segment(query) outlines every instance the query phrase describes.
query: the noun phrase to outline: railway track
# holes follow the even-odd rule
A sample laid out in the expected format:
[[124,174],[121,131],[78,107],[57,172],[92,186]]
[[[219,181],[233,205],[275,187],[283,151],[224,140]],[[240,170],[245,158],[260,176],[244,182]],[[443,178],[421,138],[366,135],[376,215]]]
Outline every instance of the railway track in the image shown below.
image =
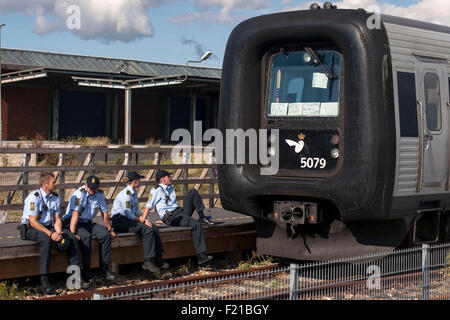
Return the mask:
[[[295,299],[304,300],[383,299],[422,299],[422,273],[418,271],[406,273],[381,276],[379,280],[379,286],[372,288],[367,285],[368,277],[344,277],[336,279],[324,280],[317,277],[306,278],[301,276],[298,280],[298,288],[293,292],[291,288],[289,269],[276,264],[268,266],[214,273],[206,275],[188,277],[144,284],[89,291],[63,296],[42,298],[42,300],[89,300],[93,299],[112,300],[156,300],[160,299],[169,300],[173,299],[180,300],[188,299],[193,300],[254,300],[258,299],[267,300]],[[450,299],[450,275],[446,269],[446,275],[442,278],[442,269],[435,269],[430,271],[430,277],[428,286],[433,299]]]
[[228,278],[235,277],[242,279],[250,279],[251,274],[270,271],[280,266],[277,264],[272,264],[268,266],[254,267],[243,270],[235,270],[220,272],[216,272],[206,275],[192,276],[169,280],[163,280],[150,283],[136,285],[115,287],[113,288],[92,290],[61,296],[55,296],[39,298],[38,300],[95,300],[99,295],[105,298],[112,297],[116,300],[137,300],[151,297],[152,299],[164,298],[162,292],[158,293],[158,288],[172,288],[164,291],[174,292],[181,287],[191,290],[203,287],[212,283],[219,285],[225,284],[229,281]]

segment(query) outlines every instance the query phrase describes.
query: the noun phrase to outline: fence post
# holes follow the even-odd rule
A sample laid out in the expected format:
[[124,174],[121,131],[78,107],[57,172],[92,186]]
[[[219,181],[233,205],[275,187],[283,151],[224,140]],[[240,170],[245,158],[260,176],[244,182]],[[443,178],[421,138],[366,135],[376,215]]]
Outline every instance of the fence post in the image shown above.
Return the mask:
[[[24,170],[25,170],[29,167],[29,163],[31,158],[31,154],[30,153],[26,153],[24,157]],[[29,173],[28,171],[24,171],[22,181],[22,185],[26,186],[27,185],[29,184]],[[23,194],[23,198],[22,200],[24,204],[30,190],[27,189],[27,190],[24,189],[22,193]],[[38,154],[36,154],[36,159],[38,158]]]
[[92,300],[103,300],[103,295],[98,293],[94,293],[92,297]]
[[422,247],[422,294],[423,300],[429,300],[429,295],[430,275],[430,258],[429,251],[430,245],[426,244],[423,244]]
[[299,265],[297,264],[291,263],[290,266],[290,295],[289,299],[292,300],[297,300],[298,298],[298,271]]

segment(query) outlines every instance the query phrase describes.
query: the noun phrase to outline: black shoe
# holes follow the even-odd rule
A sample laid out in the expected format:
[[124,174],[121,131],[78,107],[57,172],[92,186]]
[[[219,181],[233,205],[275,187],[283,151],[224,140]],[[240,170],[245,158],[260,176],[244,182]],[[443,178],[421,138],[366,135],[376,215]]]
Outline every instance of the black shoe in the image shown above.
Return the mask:
[[82,276],[82,281],[89,282],[93,281],[92,280],[92,277],[90,267],[85,267],[87,266],[83,267]]
[[158,259],[157,257],[156,264],[157,266],[162,269],[168,269],[170,266],[167,262],[163,261],[161,257],[159,257]]
[[48,275],[41,275],[41,285],[39,291],[44,294],[49,294],[53,293],[53,288],[50,284],[49,282]]
[[199,220],[202,225],[208,226],[212,226],[217,225],[217,223],[212,221],[209,219],[205,217],[200,219]]
[[100,281],[107,280],[111,281],[115,280],[115,277],[111,272],[108,267],[103,267],[99,273],[98,272],[98,277]]
[[201,253],[197,255],[197,264],[200,265],[201,265],[211,260],[212,260],[213,257],[209,255],[206,255],[205,253]]
[[156,263],[149,261],[145,261],[142,266],[142,269],[147,270],[151,272],[160,272],[161,270],[161,269]]

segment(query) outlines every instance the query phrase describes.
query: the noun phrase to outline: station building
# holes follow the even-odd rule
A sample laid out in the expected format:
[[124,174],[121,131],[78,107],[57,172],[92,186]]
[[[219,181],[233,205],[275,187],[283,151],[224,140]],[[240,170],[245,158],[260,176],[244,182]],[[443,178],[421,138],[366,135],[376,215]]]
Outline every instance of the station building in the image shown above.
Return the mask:
[[124,144],[146,143],[152,139],[170,143],[171,134],[175,129],[184,128],[192,131],[194,121],[203,121],[203,130],[216,127],[221,73],[220,69],[191,66],[87,56],[13,49],[1,49],[2,133],[3,141],[17,140],[21,137],[32,138],[39,134],[48,140],[59,140],[76,136],[89,137],[105,136],[110,138],[113,143]]

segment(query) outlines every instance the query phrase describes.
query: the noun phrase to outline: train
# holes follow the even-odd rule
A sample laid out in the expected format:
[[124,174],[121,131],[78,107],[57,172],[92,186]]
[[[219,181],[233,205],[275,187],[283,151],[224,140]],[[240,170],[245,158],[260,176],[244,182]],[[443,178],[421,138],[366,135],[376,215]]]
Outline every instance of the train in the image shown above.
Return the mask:
[[264,15],[245,20],[235,27],[229,37],[224,56],[218,119],[218,129],[224,133],[229,129],[263,129],[268,131],[268,146],[277,136],[278,148],[268,150],[279,157],[279,168],[274,175],[262,175],[260,169],[268,164],[259,161],[255,164],[224,163],[217,166],[221,204],[224,208],[253,217],[256,227],[258,253],[299,260],[320,260],[367,254],[417,245],[450,242],[450,27],[355,9],[339,9],[327,2],[323,7],[314,3],[310,9]]

